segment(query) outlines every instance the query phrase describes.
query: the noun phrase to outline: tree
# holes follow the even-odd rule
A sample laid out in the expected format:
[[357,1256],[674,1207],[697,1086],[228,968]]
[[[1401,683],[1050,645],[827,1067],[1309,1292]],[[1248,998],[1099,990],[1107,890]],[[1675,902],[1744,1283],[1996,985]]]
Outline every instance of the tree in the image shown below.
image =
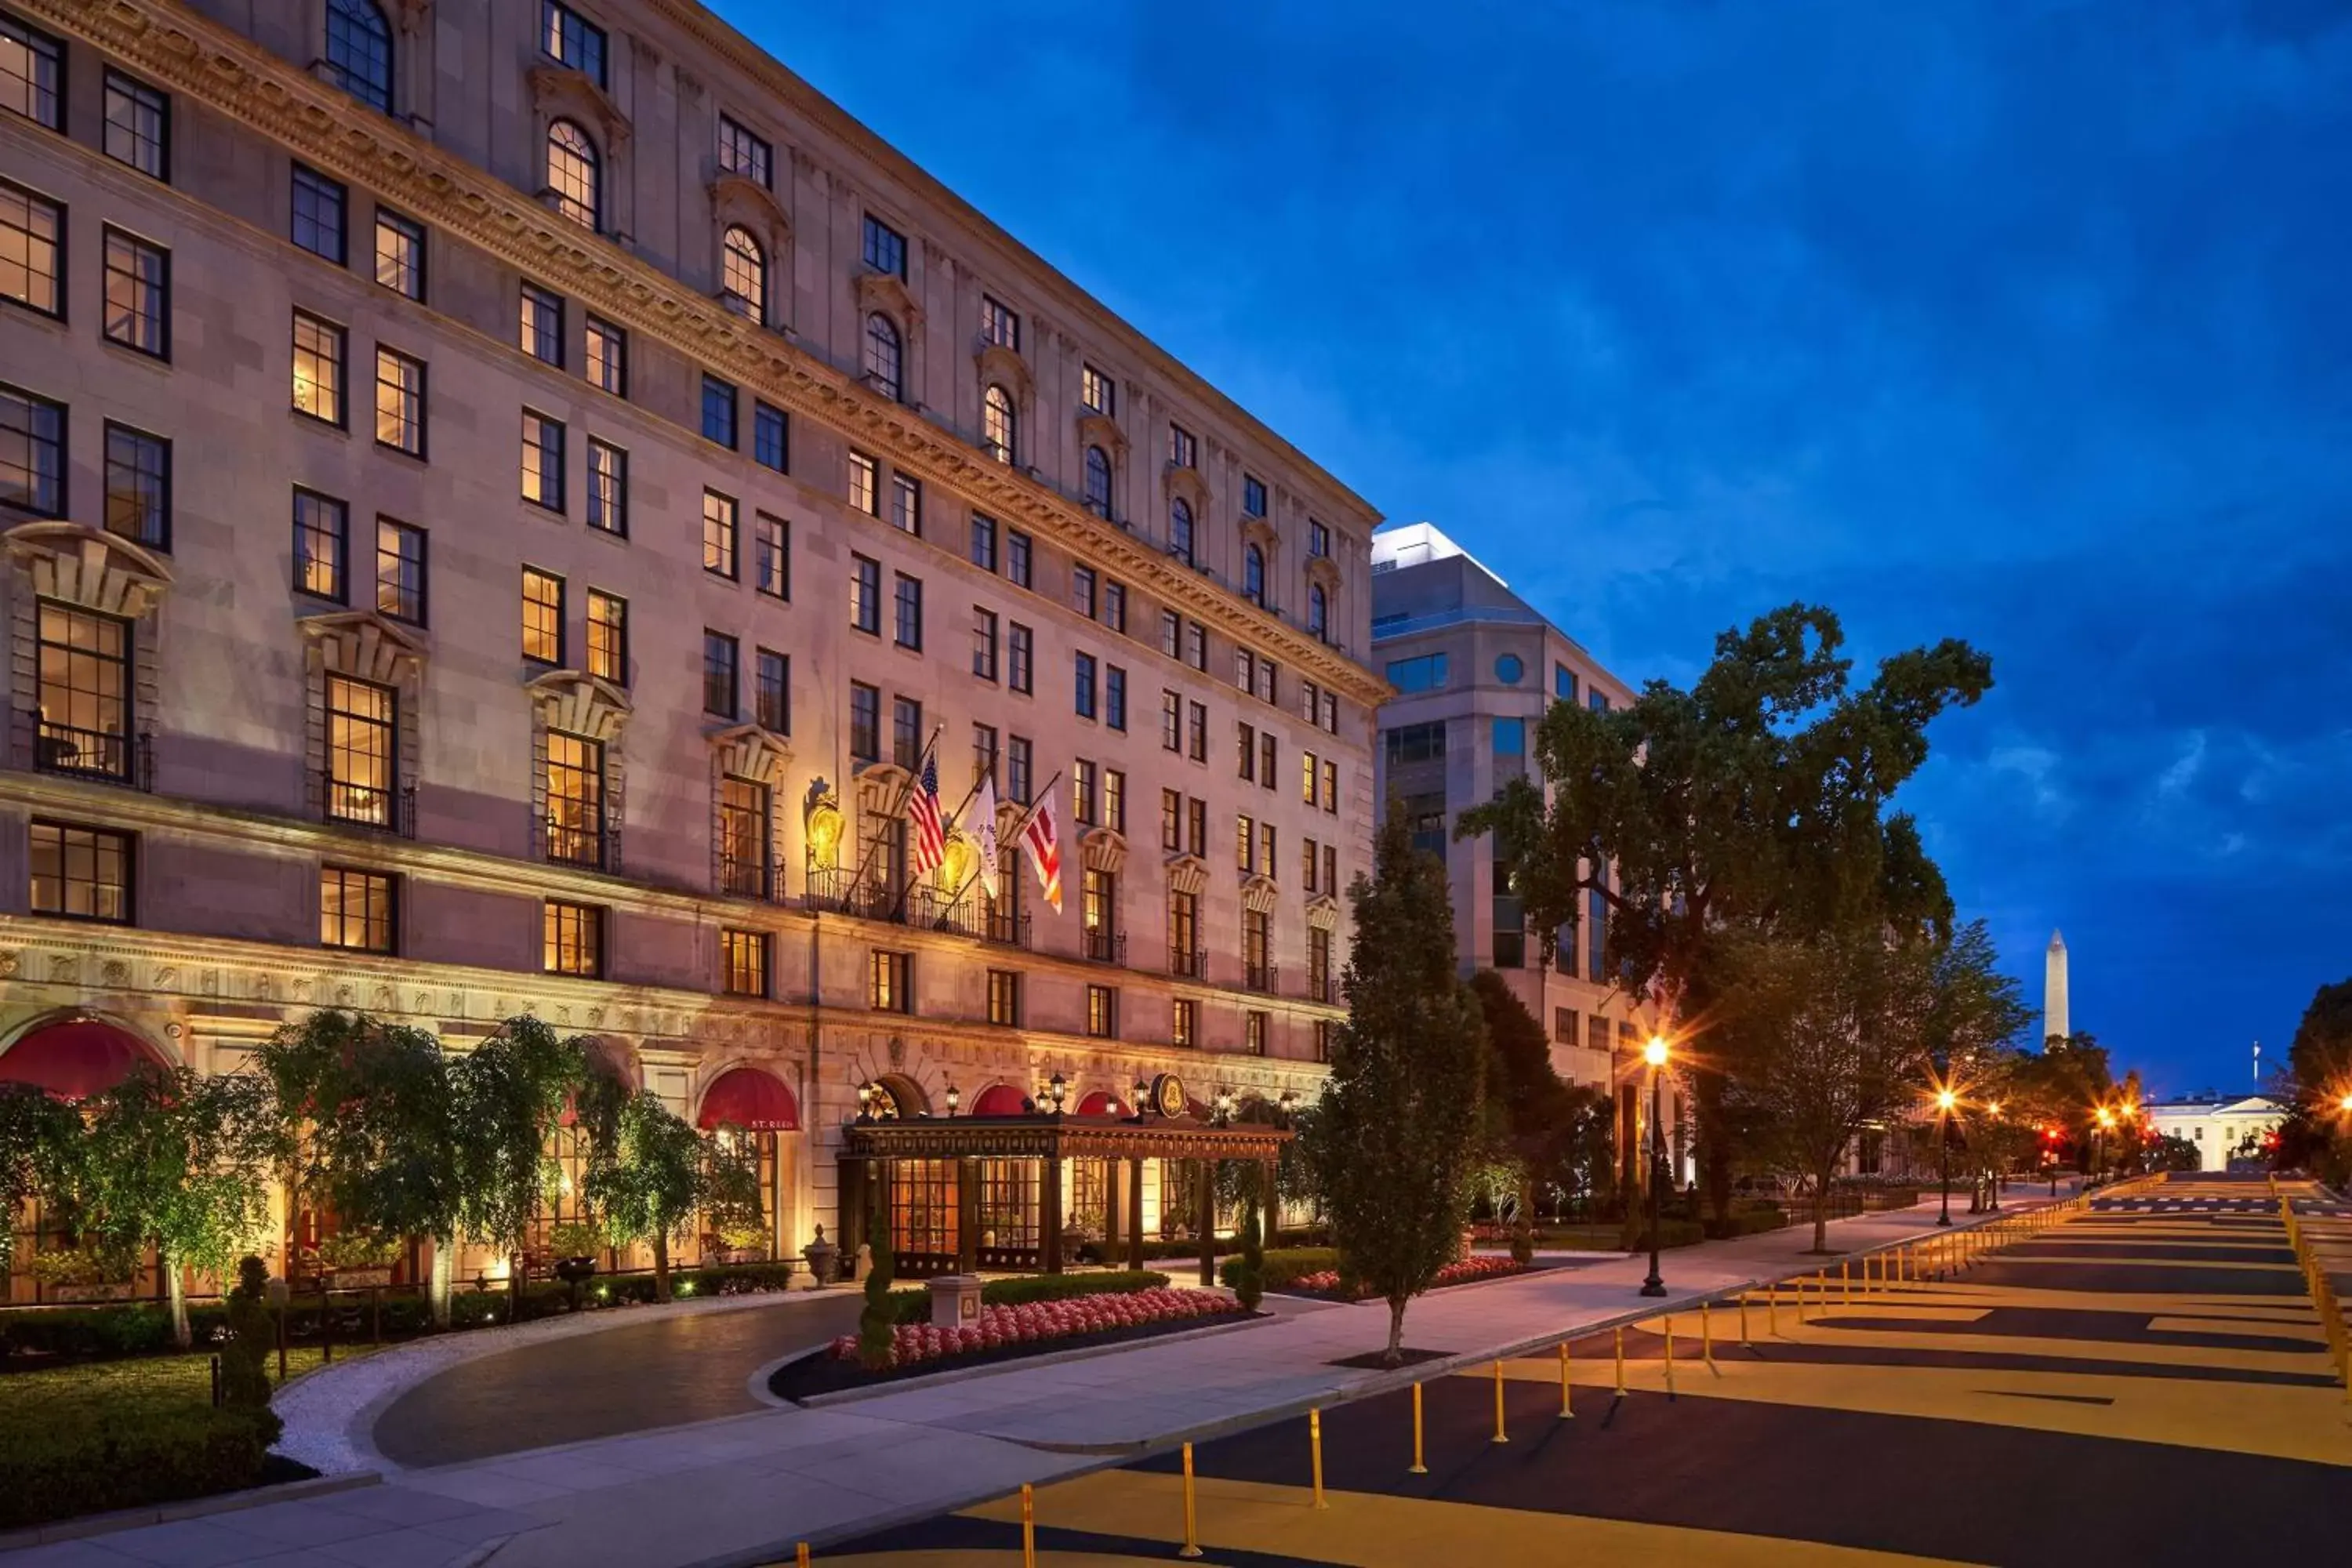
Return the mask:
[[882,1203],[868,1205],[866,1238],[872,1262],[863,1289],[864,1303],[859,1318],[858,1351],[861,1365],[870,1372],[884,1371],[892,1363],[897,1321],[895,1306],[890,1298],[890,1288],[894,1279],[894,1257],[887,1215]]
[[1373,878],[1359,877],[1349,889],[1357,934],[1342,980],[1349,1012],[1335,1040],[1331,1073],[1310,1128],[1311,1152],[1333,1219],[1343,1279],[1363,1285],[1388,1301],[1391,1319],[1383,1364],[1400,1365],[1405,1308],[1455,1255],[1467,1205],[1467,1176],[1478,1155],[1486,1047],[1477,1003],[1454,972],[1453,920],[1442,862],[1413,847],[1403,812],[1391,809],[1376,839]]
[[[1542,781],[1512,780],[1495,801],[1462,813],[1457,837],[1493,833],[1517,866],[1514,885],[1549,958],[1563,930],[1574,934],[1593,896],[1606,908],[1606,979],[1632,995],[1656,997],[1690,1027],[1707,1027],[1727,994],[1720,972],[1724,943],[1754,934],[1802,942],[1839,925],[1858,903],[1876,908],[1896,926],[1948,920],[1949,895],[1909,816],[1886,810],[1895,791],[1927,759],[1926,727],[1948,706],[1974,704],[1991,686],[1990,659],[1956,639],[1886,658],[1869,686],[1853,691],[1839,619],[1826,608],[1792,604],[1717,637],[1714,661],[1687,692],[1654,680],[1630,706],[1607,711],[1556,702],[1537,730]],[[1717,1215],[1727,1215],[1732,1151],[1722,1122],[1726,1071],[1691,1057],[1706,1185]]]
[[2336,1111],[2340,1100],[2352,1090],[2352,978],[2319,987],[2300,1020],[2288,1051],[2288,1066],[2300,1101],[2325,1113]]
[[83,1128],[72,1107],[30,1084],[0,1083],[0,1279],[13,1269],[16,1232],[14,1218],[36,1196],[57,1192]]
[[1239,1235],[1239,1256],[1234,1273],[1234,1292],[1237,1302],[1245,1310],[1255,1312],[1263,1300],[1264,1257],[1260,1192],[1265,1183],[1263,1169],[1256,1162],[1244,1162],[1249,1170],[1243,1183]]
[[430,1299],[436,1322],[447,1326],[452,1268],[461,1219],[460,1175],[453,1153],[458,1136],[454,1065],[432,1033],[354,1012],[326,1008],[280,1028],[259,1048],[256,1058],[289,1119],[301,1122],[290,1184],[333,1214],[341,1228],[390,1242],[426,1237],[435,1244]]
[[509,1019],[498,1033],[452,1065],[454,1169],[457,1178],[459,1222],[466,1235],[478,1243],[497,1247],[510,1260],[509,1322],[519,1315],[527,1238],[542,1194],[546,1144],[571,1095],[587,1078],[587,1053],[578,1037],[562,1037],[541,1019],[526,1015]]
[[621,1088],[618,1092],[582,1092],[581,1120],[589,1131],[590,1154],[582,1191],[613,1246],[648,1242],[654,1254],[656,1300],[671,1299],[669,1249],[671,1238],[684,1235],[706,1191],[706,1140],[648,1089]]
[[1489,1153],[1508,1170],[1513,1193],[1512,1254],[1520,1262],[1531,1261],[1535,1189],[1538,1173],[1556,1166],[1575,1128],[1576,1100],[1551,1064],[1549,1042],[1541,1025],[1496,972],[1482,969],[1472,977],[1471,987],[1481,1011],[1488,1049],[1486,1076]]
[[174,1342],[184,1348],[191,1343],[184,1271],[192,1268],[226,1279],[238,1256],[268,1232],[268,1182],[291,1151],[268,1081],[252,1074],[198,1075],[189,1068],[143,1065],[110,1089],[82,1102],[83,1131],[64,1176],[85,1246],[121,1267],[153,1247],[169,1298]]

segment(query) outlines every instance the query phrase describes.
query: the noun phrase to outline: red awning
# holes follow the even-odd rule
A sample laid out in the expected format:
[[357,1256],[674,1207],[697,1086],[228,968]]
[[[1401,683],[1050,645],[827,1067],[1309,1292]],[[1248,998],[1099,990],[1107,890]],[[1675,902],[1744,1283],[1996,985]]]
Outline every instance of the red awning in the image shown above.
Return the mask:
[[801,1129],[796,1102],[790,1089],[772,1074],[755,1068],[740,1067],[729,1069],[711,1085],[704,1099],[698,1124],[706,1131],[728,1124],[753,1131],[793,1131]]
[[1096,1090],[1086,1095],[1078,1103],[1077,1113],[1081,1115],[1120,1115],[1124,1107],[1116,1096],[1106,1090]]
[[973,1104],[971,1114],[976,1116],[1013,1116],[1024,1113],[1024,1096],[1021,1090],[1010,1085],[995,1084],[984,1089]]
[[140,1064],[166,1065],[145,1042],[123,1028],[97,1019],[74,1019],[37,1027],[0,1055],[0,1081],[29,1083],[66,1100],[80,1100],[117,1086]]

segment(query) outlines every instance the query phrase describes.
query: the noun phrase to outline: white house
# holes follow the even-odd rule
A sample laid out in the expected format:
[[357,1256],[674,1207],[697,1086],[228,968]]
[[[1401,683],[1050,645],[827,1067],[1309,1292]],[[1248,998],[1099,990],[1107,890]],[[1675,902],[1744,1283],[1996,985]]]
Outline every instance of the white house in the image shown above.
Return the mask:
[[2226,1171],[2232,1154],[2250,1133],[2258,1136],[2274,1129],[2284,1119],[2287,1107],[2284,1101],[2260,1093],[2229,1100],[2210,1093],[2179,1100],[2148,1103],[2144,1109],[2158,1135],[2177,1135],[2189,1141],[2200,1150],[2201,1171]]

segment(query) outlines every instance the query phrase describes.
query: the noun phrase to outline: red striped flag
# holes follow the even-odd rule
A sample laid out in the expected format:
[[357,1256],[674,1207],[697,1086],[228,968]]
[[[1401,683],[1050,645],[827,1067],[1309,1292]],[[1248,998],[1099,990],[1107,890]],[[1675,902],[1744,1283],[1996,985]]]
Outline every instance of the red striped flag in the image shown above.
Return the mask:
[[1022,833],[1022,840],[1042,886],[1044,897],[1057,913],[1062,910],[1061,861],[1057,833],[1053,815],[1051,792],[1040,798],[1030,819]]
[[912,869],[917,877],[928,876],[937,869],[944,860],[945,832],[939,798],[935,758],[927,757],[921,776],[910,795],[908,814],[915,830],[911,854]]

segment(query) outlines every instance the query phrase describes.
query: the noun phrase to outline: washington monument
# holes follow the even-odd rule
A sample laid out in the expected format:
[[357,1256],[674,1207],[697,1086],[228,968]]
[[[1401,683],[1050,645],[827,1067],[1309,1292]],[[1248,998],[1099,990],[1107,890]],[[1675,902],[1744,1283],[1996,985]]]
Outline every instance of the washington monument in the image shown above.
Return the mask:
[[2043,1039],[2070,1036],[2068,993],[2068,953],[2061,934],[2054,930],[2045,955]]

